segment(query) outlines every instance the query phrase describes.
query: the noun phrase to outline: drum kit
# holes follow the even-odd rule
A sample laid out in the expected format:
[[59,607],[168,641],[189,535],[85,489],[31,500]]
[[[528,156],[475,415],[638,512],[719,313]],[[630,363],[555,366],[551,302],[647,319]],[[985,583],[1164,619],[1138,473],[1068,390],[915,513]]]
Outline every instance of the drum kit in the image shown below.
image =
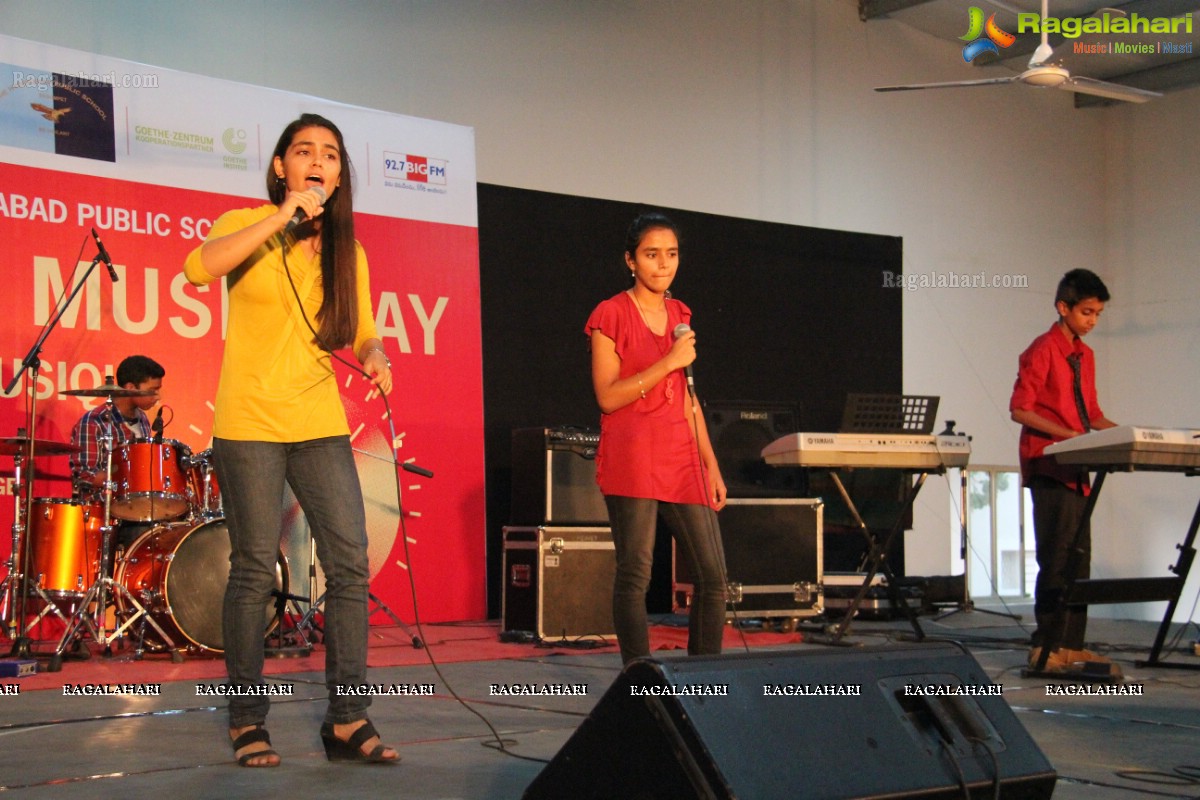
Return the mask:
[[[52,614],[66,626],[48,668],[57,670],[67,649],[82,646],[84,633],[111,652],[111,641],[136,633],[135,658],[147,651],[169,653],[175,662],[184,654],[223,653],[222,611],[230,547],[211,450],[195,452],[178,440],[163,439],[159,428],[151,438],[116,443],[112,424],[101,424],[98,442],[104,480],[91,496],[79,498],[36,498],[22,490],[22,462],[37,456],[69,455],[80,451],[75,445],[21,435],[0,440],[0,455],[14,457],[14,526],[0,610],[9,637],[15,642],[26,641],[28,630]],[[105,398],[105,416],[111,423],[114,398],[146,396],[154,392],[123,388],[108,380],[99,387],[64,391],[66,395]],[[287,597],[288,567],[281,551],[277,573],[277,593]],[[277,623],[281,611],[274,602],[264,608],[264,627],[268,634]],[[116,531],[137,533],[131,541],[117,543]]]

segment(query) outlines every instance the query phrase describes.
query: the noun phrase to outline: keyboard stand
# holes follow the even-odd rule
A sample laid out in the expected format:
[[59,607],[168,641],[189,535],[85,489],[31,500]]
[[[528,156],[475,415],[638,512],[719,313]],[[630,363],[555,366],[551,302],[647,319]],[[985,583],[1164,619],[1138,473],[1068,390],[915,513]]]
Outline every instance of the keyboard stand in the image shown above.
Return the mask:
[[887,560],[887,554],[894,536],[903,528],[906,515],[927,478],[928,472],[921,472],[908,490],[905,500],[889,532],[881,539],[873,533],[862,518],[844,486],[836,469],[830,469],[830,475],[842,499],[869,545],[865,568],[866,578],[846,610],[844,618],[832,630],[832,643],[838,643],[848,630],[852,620],[867,595],[876,572],[882,572],[886,581],[889,601],[894,611],[902,611],[912,626],[918,640],[923,640],[925,635],[912,608],[900,597],[898,582]]
[[[1195,556],[1194,544],[1200,524],[1200,502],[1197,507],[1184,542],[1176,547],[1180,551],[1177,563],[1169,568],[1175,577],[1107,579],[1077,579],[1082,565],[1081,544],[1105,480],[1114,467],[1106,466],[1096,468],[1096,476],[1072,545],[1065,571],[1066,586],[1057,603],[1048,635],[1043,641],[1041,653],[1036,663],[1021,673],[1026,676],[1060,678],[1065,677],[1060,673],[1046,673],[1045,668],[1051,653],[1061,642],[1065,633],[1068,606],[1122,603],[1155,602],[1166,601],[1168,605],[1149,658],[1135,663],[1139,666],[1200,670],[1200,664],[1162,662],[1160,656],[1182,591]],[[1088,680],[1113,681],[1110,676],[1072,673],[1070,677]]]

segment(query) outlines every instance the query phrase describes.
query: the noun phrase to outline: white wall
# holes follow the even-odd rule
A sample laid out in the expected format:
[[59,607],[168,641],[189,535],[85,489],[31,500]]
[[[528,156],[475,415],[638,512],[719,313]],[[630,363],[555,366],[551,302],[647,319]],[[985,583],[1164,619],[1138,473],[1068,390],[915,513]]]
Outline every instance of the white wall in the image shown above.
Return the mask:
[[[888,21],[860,23],[853,0],[593,0],[470,0],[321,3],[310,0],[154,4],[129,0],[0,0],[6,34],[157,65],[475,127],[481,182],[647,203],[781,222],[904,236],[906,272],[1028,276],[1027,289],[923,289],[904,293],[905,391],[942,396],[941,413],[973,436],[976,463],[1015,464],[1017,429],[1008,419],[1007,404],[1019,351],[1053,321],[1053,288],[1064,270],[1083,265],[1104,275],[1115,296],[1091,342],[1099,354],[1101,404],[1116,421],[1200,427],[1197,410],[1197,227],[1189,217],[1200,170],[1191,135],[1200,121],[1200,93],[1190,89],[1142,106],[1074,110],[1069,93],[1010,86],[879,95],[874,85],[978,77],[963,63],[957,47]],[[1112,576],[1165,575],[1200,490],[1200,483],[1176,476],[1115,476],[1110,480],[1096,518],[1095,574]],[[946,483],[932,478],[921,498],[907,556],[911,574],[960,572]],[[1141,605],[1115,609],[1122,615],[1157,619],[1162,609]],[[1165,372],[1168,355],[1182,375]]]

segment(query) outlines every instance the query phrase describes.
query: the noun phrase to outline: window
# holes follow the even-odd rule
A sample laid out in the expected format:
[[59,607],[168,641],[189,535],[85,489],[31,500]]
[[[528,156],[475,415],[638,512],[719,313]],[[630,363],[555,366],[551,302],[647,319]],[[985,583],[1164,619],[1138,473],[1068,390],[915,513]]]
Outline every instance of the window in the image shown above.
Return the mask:
[[973,598],[1006,597],[1031,597],[1037,573],[1036,554],[1033,535],[1032,506],[1028,491],[1021,487],[1019,470],[1009,466],[972,466],[967,471],[967,500],[966,531],[968,547],[966,572],[968,576],[970,594]]

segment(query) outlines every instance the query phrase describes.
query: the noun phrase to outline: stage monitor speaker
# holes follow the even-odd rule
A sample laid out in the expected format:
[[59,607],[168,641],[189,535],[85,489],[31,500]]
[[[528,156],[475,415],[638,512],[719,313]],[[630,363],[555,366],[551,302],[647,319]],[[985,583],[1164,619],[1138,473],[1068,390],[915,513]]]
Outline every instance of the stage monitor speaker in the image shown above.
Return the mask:
[[570,427],[517,429],[512,432],[512,486],[510,522],[515,525],[608,525],[607,511],[603,497],[596,483],[596,455],[600,434],[594,430]]
[[761,457],[761,449],[782,436],[799,431],[799,406],[795,404],[747,402],[709,402],[705,404],[705,417],[711,441],[730,497],[799,497],[805,495],[804,471],[797,467],[776,467],[768,465]]
[[976,660],[955,642],[912,645],[758,653],[660,661],[642,659],[629,664],[569,740],[524,792],[525,800],[569,798],[576,800],[667,800],[744,798],[751,800],[906,798],[940,799],[997,797],[1036,800],[1051,798],[1057,775]]

